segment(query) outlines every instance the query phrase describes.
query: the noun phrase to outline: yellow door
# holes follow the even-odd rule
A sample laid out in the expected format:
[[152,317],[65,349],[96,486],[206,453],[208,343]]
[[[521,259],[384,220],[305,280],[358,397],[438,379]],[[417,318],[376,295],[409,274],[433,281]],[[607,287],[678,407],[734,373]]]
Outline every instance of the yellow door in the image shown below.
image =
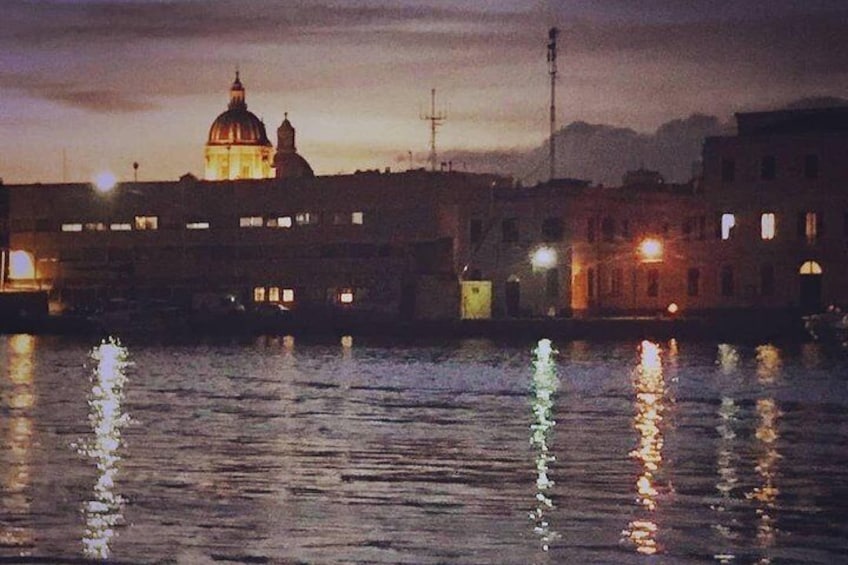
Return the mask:
[[492,281],[461,281],[461,319],[487,319],[491,318]]

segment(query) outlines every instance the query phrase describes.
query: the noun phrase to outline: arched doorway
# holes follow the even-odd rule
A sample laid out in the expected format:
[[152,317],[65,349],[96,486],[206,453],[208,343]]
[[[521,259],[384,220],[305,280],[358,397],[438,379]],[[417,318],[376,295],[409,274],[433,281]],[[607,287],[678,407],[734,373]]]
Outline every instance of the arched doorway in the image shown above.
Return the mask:
[[799,269],[800,285],[799,284],[800,291],[799,304],[803,311],[810,312],[821,310],[821,301],[823,270],[821,266],[818,262],[809,260],[803,263]]
[[520,314],[520,279],[515,275],[511,275],[507,280],[505,288],[505,294],[506,310],[507,316],[516,317]]

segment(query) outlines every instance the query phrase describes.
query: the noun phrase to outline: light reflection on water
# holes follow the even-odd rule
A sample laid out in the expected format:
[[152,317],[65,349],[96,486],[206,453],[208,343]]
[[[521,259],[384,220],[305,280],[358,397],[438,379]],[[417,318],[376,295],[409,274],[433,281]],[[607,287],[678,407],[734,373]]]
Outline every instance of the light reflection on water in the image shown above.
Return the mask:
[[658,344],[645,339],[639,347],[640,361],[634,373],[634,387],[636,394],[636,415],[632,424],[639,435],[638,448],[630,452],[630,456],[639,461],[641,465],[641,472],[636,481],[636,499],[645,511],[640,518],[630,522],[622,534],[634,544],[639,553],[650,555],[657,553],[660,549],[657,540],[659,527],[654,518],[658,503],[657,479],[663,462],[663,433],[661,429],[665,404],[665,385],[660,348]]
[[31,413],[35,403],[34,376],[34,359],[35,337],[28,335],[15,335],[8,340],[8,377],[10,386],[0,409],[8,409],[7,428],[5,443],[7,456],[2,470],[4,494],[0,508],[2,512],[0,519],[0,546],[19,548],[21,555],[26,555],[34,542],[33,530],[30,526],[31,501],[27,492],[31,484],[31,453],[33,437],[33,425]]
[[[848,486],[848,357],[819,348],[680,342],[606,343],[553,341],[506,343],[484,340],[389,344],[357,335],[318,342],[301,335],[262,338],[249,343],[129,344],[134,369],[128,371],[128,349],[115,343],[96,347],[93,383],[82,369],[92,346],[65,339],[0,336],[0,561],[11,562],[25,554],[43,563],[106,559],[129,563],[539,563],[835,563],[848,554]],[[85,435],[81,456],[68,447]],[[143,424],[127,426],[128,414]]]
[[555,484],[549,476],[549,465],[557,460],[549,450],[548,441],[556,422],[553,416],[554,396],[558,385],[555,358],[556,352],[552,347],[550,339],[541,339],[533,351],[533,362],[534,372],[532,384],[533,395],[531,404],[534,421],[531,425],[531,445],[535,448],[536,488],[536,506],[530,516],[534,524],[534,532],[539,536],[543,550],[548,551],[552,541],[559,537],[550,524],[550,515],[554,508],[551,492]]
[[123,508],[125,501],[115,490],[115,481],[118,474],[121,457],[119,451],[122,444],[121,429],[129,422],[129,415],[122,412],[126,377],[125,370],[129,364],[127,349],[111,337],[93,349],[90,356],[97,364],[93,372],[91,393],[88,403],[90,408],[89,419],[94,437],[85,442],[78,452],[95,460],[98,473],[93,491],[94,497],[85,503],[83,511],[86,527],[82,541],[84,555],[90,558],[105,559],[111,556],[110,544],[116,533],[115,529],[123,523]]

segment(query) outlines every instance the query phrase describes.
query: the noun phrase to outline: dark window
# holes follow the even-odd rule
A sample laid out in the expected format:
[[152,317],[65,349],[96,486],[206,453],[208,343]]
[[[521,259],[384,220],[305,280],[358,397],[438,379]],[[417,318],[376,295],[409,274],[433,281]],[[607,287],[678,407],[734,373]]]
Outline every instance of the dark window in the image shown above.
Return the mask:
[[514,243],[518,242],[519,238],[518,220],[515,218],[507,218],[502,221],[502,241],[505,243]]
[[687,240],[691,239],[692,232],[694,231],[694,224],[695,218],[689,217],[684,220],[682,229],[683,237]]
[[706,216],[699,216],[697,219],[697,232],[699,240],[704,240],[706,237]]
[[734,182],[736,169],[735,161],[731,159],[721,159],[721,178],[722,182]]
[[594,269],[590,268],[587,271],[587,295],[590,300],[595,298],[595,273]]
[[733,296],[734,292],[734,280],[732,267],[728,266],[724,266],[721,270],[720,279],[721,296]]
[[769,155],[765,156],[761,159],[761,167],[760,176],[762,180],[771,180],[775,179],[776,175],[776,157]]
[[550,301],[559,297],[559,270],[556,268],[550,268],[546,273],[546,296]]
[[761,294],[764,296],[773,296],[775,289],[775,277],[773,264],[763,264],[760,269],[761,287]]
[[471,244],[478,244],[482,241],[483,223],[481,219],[471,219],[469,225],[469,235]]
[[594,242],[595,240],[596,222],[594,218],[590,218],[588,221],[587,230],[587,238],[588,242]]
[[542,223],[542,234],[544,241],[549,242],[561,241],[563,239],[564,227],[562,218],[558,217],[550,217],[544,219]]
[[622,222],[622,237],[627,240],[631,239],[629,220],[624,219]]
[[623,281],[623,269],[619,267],[614,267],[611,272],[610,285],[610,294],[613,296],[617,296],[621,295],[622,291]]
[[690,268],[687,273],[687,293],[689,297],[694,297],[699,295],[700,285],[700,272],[698,268]]
[[659,293],[659,271],[656,269],[649,269],[647,272],[647,296],[652,297],[657,297]]
[[41,232],[45,232],[50,231],[50,223],[49,219],[45,218],[39,218],[35,220],[35,231]]
[[605,242],[613,242],[615,235],[615,230],[613,218],[607,217],[602,218],[601,226],[602,236]]
[[843,234],[847,239],[848,237],[848,211],[844,211],[843,214]]
[[809,154],[805,156],[804,165],[804,177],[807,179],[817,179],[819,176],[819,160],[818,155],[813,154]]

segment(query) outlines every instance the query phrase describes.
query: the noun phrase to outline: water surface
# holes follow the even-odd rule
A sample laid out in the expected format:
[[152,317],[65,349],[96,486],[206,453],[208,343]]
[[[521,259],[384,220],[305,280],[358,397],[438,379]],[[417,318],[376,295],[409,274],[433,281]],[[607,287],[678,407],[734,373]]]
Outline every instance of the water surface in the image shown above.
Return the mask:
[[338,342],[312,343],[293,337],[177,344],[126,341],[119,346],[65,338],[0,335],[0,562],[73,562],[91,559],[131,563],[831,563],[848,561],[848,355],[811,344],[785,346],[663,342],[496,342],[485,340],[389,343],[352,337]]

